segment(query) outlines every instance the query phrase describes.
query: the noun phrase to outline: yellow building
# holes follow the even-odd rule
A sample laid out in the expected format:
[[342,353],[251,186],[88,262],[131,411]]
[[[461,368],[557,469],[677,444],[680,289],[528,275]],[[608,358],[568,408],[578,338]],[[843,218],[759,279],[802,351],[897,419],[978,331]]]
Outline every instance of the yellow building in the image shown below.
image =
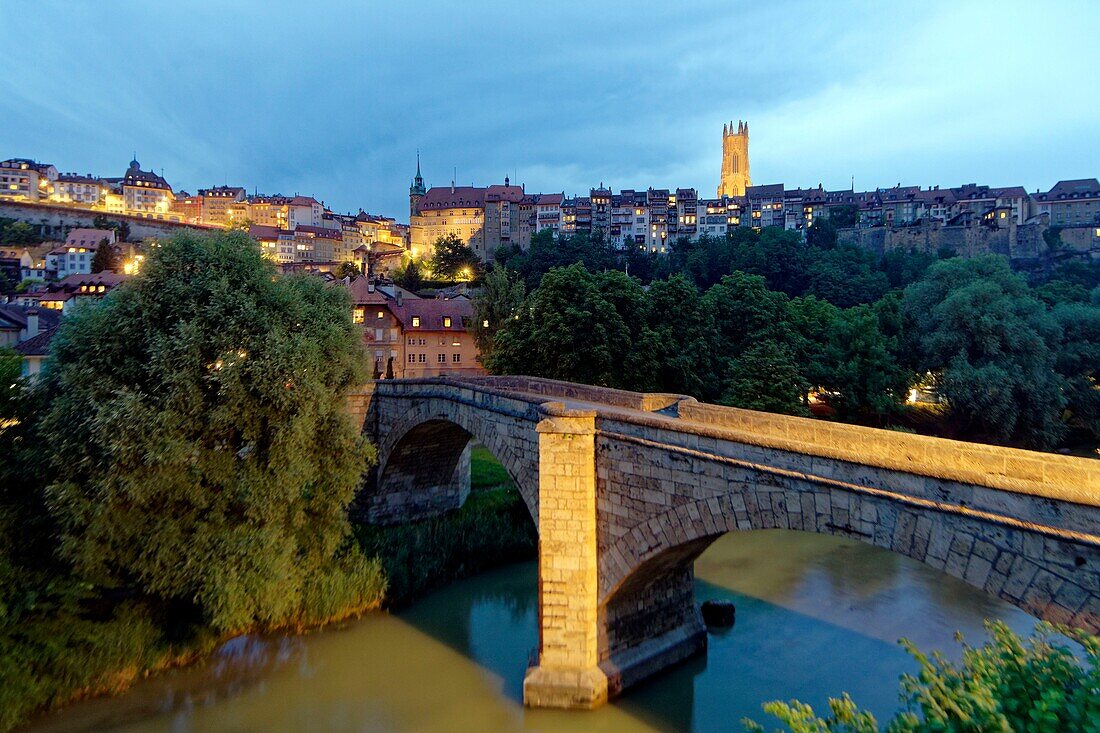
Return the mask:
[[731,120],[728,126],[724,124],[722,142],[722,163],[720,181],[717,191],[718,198],[727,197],[744,196],[747,188],[752,186],[749,163],[749,136],[748,123],[739,121],[736,133]]

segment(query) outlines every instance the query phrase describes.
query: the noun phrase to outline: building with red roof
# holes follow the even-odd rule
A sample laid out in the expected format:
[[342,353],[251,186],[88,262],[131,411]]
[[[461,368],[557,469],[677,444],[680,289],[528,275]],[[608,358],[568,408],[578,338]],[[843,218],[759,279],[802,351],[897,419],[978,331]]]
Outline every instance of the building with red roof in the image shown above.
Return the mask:
[[347,287],[353,304],[353,321],[361,330],[374,378],[416,378],[436,376],[484,374],[473,335],[474,308],[469,298],[422,298],[393,284],[373,283],[363,276],[337,281],[340,286]]

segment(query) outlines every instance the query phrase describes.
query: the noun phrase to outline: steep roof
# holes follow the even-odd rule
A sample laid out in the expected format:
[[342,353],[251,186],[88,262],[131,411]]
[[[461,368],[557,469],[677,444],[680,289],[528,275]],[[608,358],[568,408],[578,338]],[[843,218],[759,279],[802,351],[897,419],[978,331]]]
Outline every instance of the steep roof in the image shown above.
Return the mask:
[[45,356],[49,354],[49,348],[53,338],[57,330],[56,326],[51,326],[48,329],[41,331],[35,336],[20,343],[15,347],[15,351],[20,354],[26,356]]
[[1063,180],[1056,183],[1049,192],[1036,194],[1037,199],[1045,201],[1053,199],[1078,198],[1091,198],[1100,196],[1100,182],[1095,178],[1081,179]]

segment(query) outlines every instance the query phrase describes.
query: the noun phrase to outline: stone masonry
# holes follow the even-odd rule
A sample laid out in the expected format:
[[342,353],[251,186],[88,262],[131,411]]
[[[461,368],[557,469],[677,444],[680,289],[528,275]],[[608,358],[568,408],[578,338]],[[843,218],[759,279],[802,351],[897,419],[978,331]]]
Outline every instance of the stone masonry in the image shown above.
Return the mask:
[[350,409],[379,447],[379,466],[368,479],[363,500],[370,517],[387,522],[423,516],[460,505],[469,489],[469,442],[477,438],[500,460],[515,481],[539,529],[540,637],[538,663],[529,670],[524,687],[525,702],[537,706],[591,708],[644,678],[705,649],[707,636],[693,597],[693,561],[724,532],[781,528],[851,537],[926,563],[1044,619],[1100,632],[1100,461],[975,444],[703,404],[681,395],[640,394],[523,376],[379,381],[349,396]]

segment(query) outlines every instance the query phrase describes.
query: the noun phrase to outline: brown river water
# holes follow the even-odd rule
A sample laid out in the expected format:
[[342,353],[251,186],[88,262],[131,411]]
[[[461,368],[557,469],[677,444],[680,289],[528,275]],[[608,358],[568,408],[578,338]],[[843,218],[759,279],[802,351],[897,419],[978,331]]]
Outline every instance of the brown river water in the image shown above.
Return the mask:
[[905,636],[925,650],[939,649],[958,659],[959,649],[952,636],[958,629],[971,644],[984,640],[983,618],[1001,618],[1021,634],[1036,623],[1026,614],[919,563],[854,541],[788,531],[730,533],[714,544],[696,563],[697,599],[728,598],[738,606],[736,626],[710,635],[708,654],[656,677],[597,712],[525,710],[521,702],[523,668],[537,640],[535,563],[517,564],[449,585],[397,614],[376,614],[335,629],[294,637],[241,637],[228,643],[204,663],[147,679],[119,697],[82,702],[40,719],[27,729],[36,733],[64,731],[112,731],[132,733],[214,731],[541,731],[546,732],[739,731],[744,715],[769,724],[759,705],[766,700],[799,698],[823,711],[826,699],[846,691],[884,722],[898,708],[897,679],[917,665],[895,642]]

